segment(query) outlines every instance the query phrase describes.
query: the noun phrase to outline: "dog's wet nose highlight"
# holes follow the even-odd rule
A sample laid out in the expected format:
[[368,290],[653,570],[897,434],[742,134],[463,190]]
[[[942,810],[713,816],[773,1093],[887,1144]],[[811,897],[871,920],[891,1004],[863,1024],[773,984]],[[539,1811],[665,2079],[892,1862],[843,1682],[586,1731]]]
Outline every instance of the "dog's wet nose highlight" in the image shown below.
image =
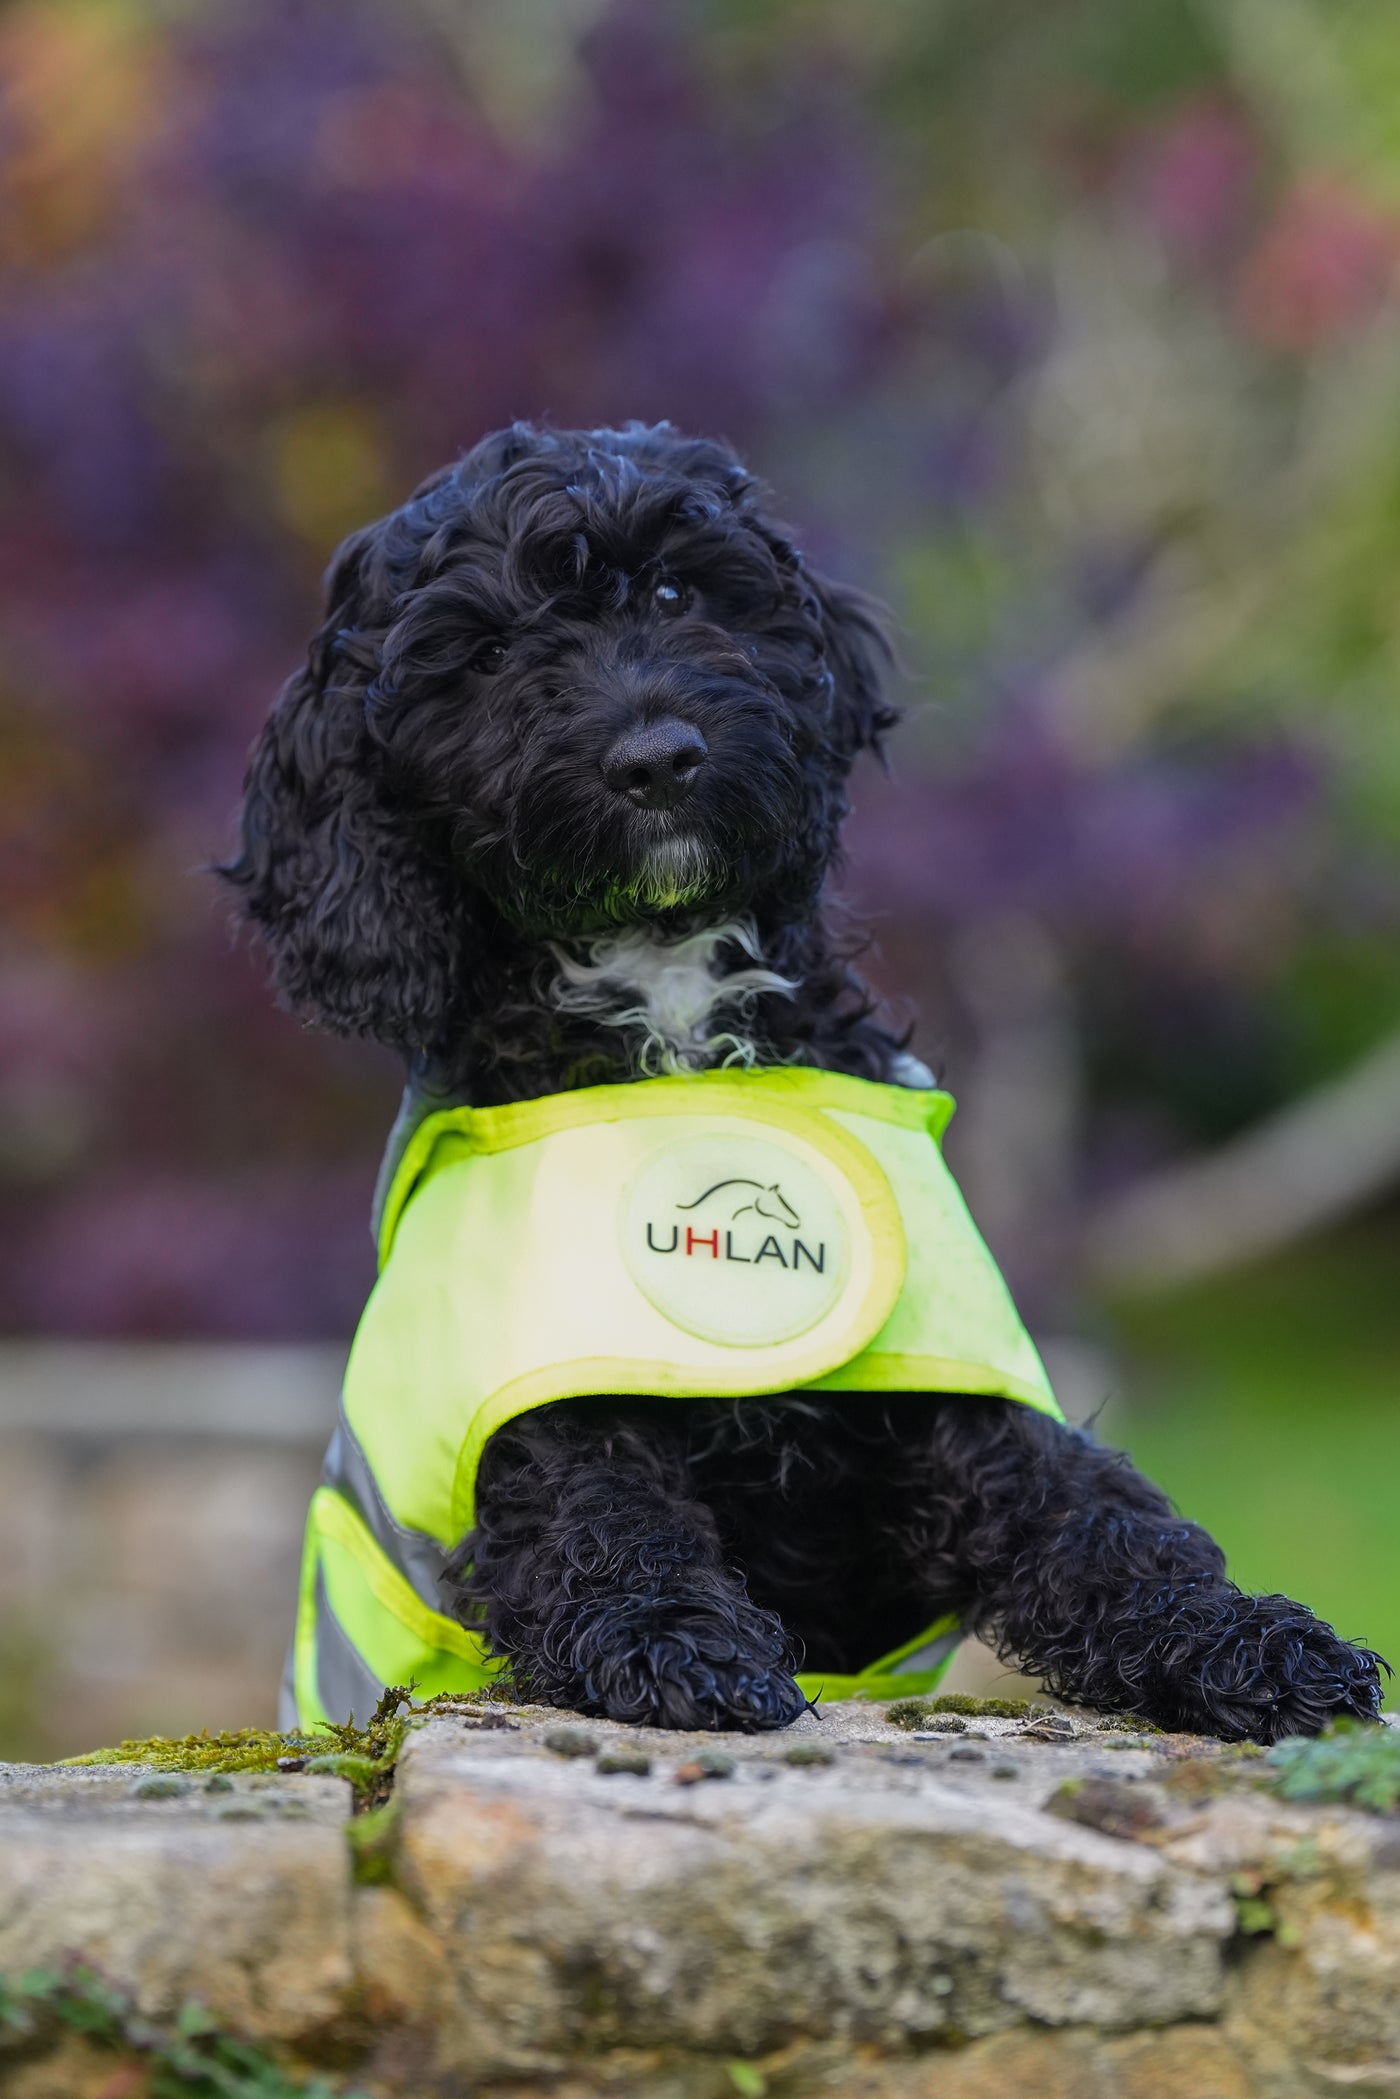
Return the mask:
[[666,718],[627,730],[613,742],[602,760],[602,774],[608,787],[640,807],[658,809],[672,807],[687,795],[708,754],[707,741],[695,725],[672,718]]

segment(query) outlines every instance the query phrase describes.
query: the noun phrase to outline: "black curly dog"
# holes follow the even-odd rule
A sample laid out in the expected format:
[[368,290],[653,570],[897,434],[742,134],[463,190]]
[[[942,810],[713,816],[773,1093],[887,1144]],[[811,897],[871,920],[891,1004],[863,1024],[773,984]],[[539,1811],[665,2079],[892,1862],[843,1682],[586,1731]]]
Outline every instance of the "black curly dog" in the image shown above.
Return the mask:
[[[397,1047],[422,1099],[496,1103],[695,1065],[742,1042],[748,1057],[908,1083],[910,1059],[878,1019],[823,908],[854,759],[894,723],[879,686],[887,652],[873,607],[812,573],[731,450],[660,426],[573,433],[519,426],[488,438],[389,517],[346,540],[328,573],[326,619],[253,751],[240,856],[224,870],[267,943],[283,1000],[308,1022]],[[495,1434],[479,1467],[479,1520],[449,1564],[455,1604],[534,1699],[627,1721],[701,1728],[777,1728],[804,1710],[793,1669],[853,1671],[949,1611],[1061,1696],[1182,1728],[1265,1741],[1378,1709],[1380,1661],[1283,1596],[1247,1596],[1226,1579],[1221,1550],[1118,1454],[1022,1405],[986,1398],[793,1394],[734,1403],[587,1399],[544,1406]],[[668,964],[697,1011],[668,1017],[655,989]]]

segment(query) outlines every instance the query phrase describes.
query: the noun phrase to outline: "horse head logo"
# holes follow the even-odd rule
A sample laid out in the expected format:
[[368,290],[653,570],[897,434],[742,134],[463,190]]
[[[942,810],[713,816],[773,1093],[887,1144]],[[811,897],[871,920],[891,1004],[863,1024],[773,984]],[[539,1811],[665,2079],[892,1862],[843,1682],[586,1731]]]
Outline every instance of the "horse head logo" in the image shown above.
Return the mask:
[[675,1205],[681,1211],[696,1211],[721,1191],[756,1191],[745,1200],[739,1200],[731,1212],[731,1220],[751,1210],[764,1219],[781,1224],[792,1231],[801,1227],[800,1215],[784,1195],[778,1183],[766,1184],[748,1177],[731,1177],[715,1183],[691,1202]]

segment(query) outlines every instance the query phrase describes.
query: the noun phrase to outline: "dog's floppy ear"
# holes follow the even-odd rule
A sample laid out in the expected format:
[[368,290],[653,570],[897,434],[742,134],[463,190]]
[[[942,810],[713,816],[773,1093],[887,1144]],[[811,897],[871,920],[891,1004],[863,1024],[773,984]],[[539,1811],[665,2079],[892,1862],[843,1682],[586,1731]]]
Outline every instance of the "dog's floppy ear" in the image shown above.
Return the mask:
[[253,748],[245,784],[241,854],[218,870],[238,893],[244,913],[262,934],[270,953],[273,979],[284,1002],[308,1023],[342,1034],[368,1036],[412,1053],[440,1040],[455,1002],[462,933],[460,905],[443,870],[433,868],[406,815],[395,811],[383,751],[372,734],[367,704],[390,598],[382,524],[354,535],[339,549],[326,576],[326,621],[311,642],[306,665],[289,679]]
[[805,574],[816,604],[824,654],[833,685],[832,705],[833,741],[842,755],[851,760],[863,749],[879,750],[882,737],[899,720],[899,710],[883,696],[882,685],[894,659],[880,606],[861,592],[829,581],[807,568]]

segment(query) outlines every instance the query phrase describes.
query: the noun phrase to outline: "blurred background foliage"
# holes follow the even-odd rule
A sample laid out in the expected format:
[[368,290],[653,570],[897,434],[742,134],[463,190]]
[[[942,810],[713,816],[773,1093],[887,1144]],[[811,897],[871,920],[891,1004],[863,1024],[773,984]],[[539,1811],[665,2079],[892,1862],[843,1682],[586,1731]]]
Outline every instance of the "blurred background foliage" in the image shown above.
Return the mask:
[[666,416],[743,446],[819,560],[881,593],[900,620],[910,711],[889,774],[860,781],[847,887],[878,933],[877,974],[963,1102],[954,1144],[977,1210],[1042,1330],[1090,1333],[1142,1367],[1112,1427],[1234,1545],[1242,1579],[1295,1587],[1400,1652],[1400,1593],[1387,1492],[1398,1458],[1392,1173],[1400,1169],[1400,740],[1400,35],[1392,0],[376,0],[13,0],[0,14],[0,1050],[0,1326],[14,1333],[272,1338],[347,1334],[371,1277],[366,1200],[397,1077],[375,1051],[307,1039],[275,1012],[202,867],[227,846],[246,745],[315,620],[319,575],[334,541],[492,426],[521,415],[572,423]]

